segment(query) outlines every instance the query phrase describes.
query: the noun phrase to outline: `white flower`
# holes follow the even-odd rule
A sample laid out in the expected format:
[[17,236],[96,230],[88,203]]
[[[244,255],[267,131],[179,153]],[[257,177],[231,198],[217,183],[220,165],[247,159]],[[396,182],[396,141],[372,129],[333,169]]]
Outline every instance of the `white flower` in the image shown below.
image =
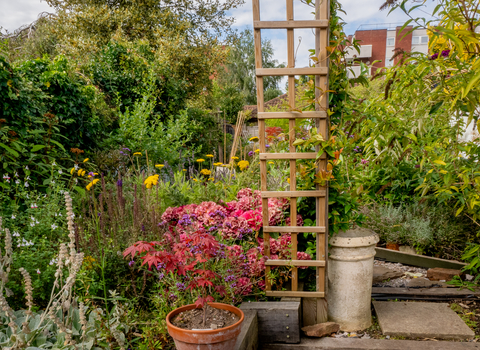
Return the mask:
[[26,186],[24,187],[29,187],[29,185],[26,181],[24,185]]
[[17,177],[19,177],[18,172],[15,172],[14,176]]
[[20,237],[20,234],[19,233],[15,231],[12,236],[15,237]]
[[78,180],[79,179],[75,178],[75,183],[78,184]]
[[41,274],[40,270],[38,268],[36,272],[38,273],[36,274]]
[[27,200],[29,198],[29,194],[27,192],[26,196]]
[[52,166],[56,166],[56,162],[54,161],[53,160]]
[[64,172],[60,169],[58,170],[59,174],[62,174]]
[[39,207],[35,204],[37,203],[33,203],[31,206],[32,209],[38,208]]
[[16,217],[16,216],[12,214],[12,217],[10,218],[15,219]]
[[55,230],[58,226],[54,224],[51,225],[52,230]]
[[4,174],[3,177],[3,179],[10,179],[9,175],[8,174]]
[[29,181],[30,179],[30,177],[28,175],[26,178],[26,181]]
[[77,169],[79,168],[77,164],[74,165],[75,170],[79,170]]
[[30,225],[32,227],[36,226],[35,225],[35,222],[31,222]]
[[54,182],[52,179],[51,184],[55,184],[55,180]]
[[15,182],[17,185],[20,183],[20,180],[17,179]]
[[58,263],[58,259],[56,258],[52,258],[50,262],[49,261],[49,265],[53,265]]
[[25,168],[26,170],[30,169],[28,167],[28,164]]

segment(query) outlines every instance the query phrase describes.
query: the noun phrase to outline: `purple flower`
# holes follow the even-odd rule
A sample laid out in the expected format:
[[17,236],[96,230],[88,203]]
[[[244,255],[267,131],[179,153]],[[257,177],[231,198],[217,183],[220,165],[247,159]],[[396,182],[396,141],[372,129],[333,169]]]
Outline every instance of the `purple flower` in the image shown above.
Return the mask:
[[437,53],[433,54],[433,55],[429,57],[429,60],[436,60],[438,58],[439,54]]
[[135,261],[131,260],[133,261],[131,261],[128,263],[129,267],[132,267],[135,263]]
[[161,273],[159,276],[159,280],[162,280],[164,277],[164,273]]
[[120,153],[119,151],[120,155],[126,156],[126,154],[124,152],[120,151]]
[[368,165],[369,163],[369,161],[365,159],[362,159],[361,162],[363,165]]
[[184,291],[185,289],[186,288],[184,283],[179,283],[181,282],[177,283],[176,282],[176,286],[179,291]]
[[272,147],[268,144],[266,144],[266,148],[269,148]]
[[128,148],[123,148],[123,150],[125,150],[129,152],[130,152],[132,151]]
[[96,175],[92,172],[89,172],[88,175],[89,177],[93,177]]
[[252,152],[251,150],[248,154],[248,156],[252,157],[254,154],[253,150]]
[[420,166],[421,165],[417,164],[416,163],[415,168],[420,168]]
[[449,56],[450,52],[450,50],[445,50],[443,51],[442,51],[441,55],[443,56],[441,57],[445,57],[444,58]]

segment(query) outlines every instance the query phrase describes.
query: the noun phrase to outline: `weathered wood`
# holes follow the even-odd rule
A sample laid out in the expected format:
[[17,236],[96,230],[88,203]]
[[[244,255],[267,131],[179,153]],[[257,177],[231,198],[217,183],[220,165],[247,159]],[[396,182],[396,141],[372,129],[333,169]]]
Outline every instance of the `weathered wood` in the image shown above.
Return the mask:
[[242,303],[239,308],[245,311],[246,310],[253,310],[257,311],[258,323],[258,334],[260,343],[285,343],[294,344],[300,342],[300,302],[253,302],[249,303]]
[[324,292],[320,292],[296,291],[266,291],[266,295],[270,297],[290,297],[311,298],[322,298],[326,295],[325,294]]
[[262,191],[261,196],[263,198],[289,198],[296,197],[294,198],[305,197],[324,197],[326,192],[324,191],[326,190],[321,190],[317,191]]
[[283,260],[275,259],[273,260],[269,260],[265,261],[265,265],[268,266],[293,266],[297,267],[301,266],[301,267],[305,266],[310,267],[324,267],[325,265],[325,261],[313,260]]
[[372,295],[389,295],[420,296],[429,296],[433,297],[440,296],[446,296],[454,298],[454,297],[467,296],[480,297],[480,289],[477,288],[475,292],[467,289],[447,288],[402,288],[380,287],[372,287]]
[[422,255],[412,254],[396,251],[383,248],[376,247],[376,257],[392,262],[396,262],[420,267],[429,268],[434,268],[436,267],[450,269],[461,269],[467,265],[466,263],[425,256]]
[[327,28],[329,20],[295,20],[297,21],[289,20],[286,21],[254,21],[254,29],[299,29],[322,28]]
[[[292,152],[290,153],[261,153],[259,154],[260,158],[260,160],[298,160],[300,159],[313,160],[317,159],[317,153],[311,152],[298,153],[296,152]],[[326,159],[326,155],[325,153],[319,158],[322,159]]]
[[327,229],[323,226],[324,227],[312,226],[265,226],[267,227],[263,227],[263,232],[276,233],[325,233]]
[[326,76],[328,73],[328,67],[306,67],[302,68],[256,68],[256,77],[273,76],[289,76],[312,75],[322,75]]
[[236,344],[234,350],[254,350],[258,349],[258,318],[256,310],[242,310],[245,316],[240,335],[238,336]]
[[327,115],[325,111],[307,111],[303,112],[266,112],[258,113],[257,116],[258,119],[293,119],[291,118],[300,119],[313,119],[317,118],[322,119],[326,119]]

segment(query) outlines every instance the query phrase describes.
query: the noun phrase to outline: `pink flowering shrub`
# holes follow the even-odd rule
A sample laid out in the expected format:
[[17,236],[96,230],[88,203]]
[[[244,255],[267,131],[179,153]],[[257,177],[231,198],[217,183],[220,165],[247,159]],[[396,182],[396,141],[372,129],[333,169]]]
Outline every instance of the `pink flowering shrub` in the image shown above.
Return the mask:
[[[192,249],[194,254],[195,248],[187,248],[184,242],[189,242],[190,235],[212,235],[219,244],[217,259],[226,259],[229,267],[223,276],[218,275],[226,289],[239,296],[250,294],[259,289],[264,289],[265,263],[267,259],[264,252],[263,239],[257,237],[263,225],[262,216],[262,200],[259,192],[246,188],[239,191],[236,200],[227,203],[203,202],[197,205],[193,204],[175,208],[167,208],[163,215],[161,225],[166,227],[165,242],[160,243],[165,246],[161,249],[157,248],[158,251],[172,252],[173,256],[177,256],[178,251],[182,252],[181,258]],[[288,217],[289,201],[284,198],[268,198],[269,226],[290,225],[290,217]],[[277,259],[286,260],[291,259],[291,233],[281,234],[277,239],[270,238],[270,259]],[[298,252],[296,260],[310,260],[311,256],[303,252]],[[301,215],[297,215],[297,226],[303,226],[303,220]]]

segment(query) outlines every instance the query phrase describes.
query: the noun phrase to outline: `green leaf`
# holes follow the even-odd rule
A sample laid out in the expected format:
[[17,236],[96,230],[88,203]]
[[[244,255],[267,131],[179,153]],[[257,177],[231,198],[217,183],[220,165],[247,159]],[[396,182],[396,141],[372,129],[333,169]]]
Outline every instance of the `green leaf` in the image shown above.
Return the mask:
[[446,165],[447,165],[444,161],[437,159],[439,160],[435,160],[434,163],[445,166]]
[[418,142],[417,138],[414,134],[410,134],[406,136],[412,140],[417,143]]
[[54,140],[51,140],[49,141],[55,144],[61,148],[62,150],[66,152],[66,151],[63,145],[58,142]]
[[456,215],[457,216],[463,211],[465,206],[462,206],[457,210]]
[[82,195],[85,195],[85,189],[81,187],[77,186],[74,186],[74,189],[79,193]]
[[443,101],[437,103],[433,106],[432,107],[429,112],[430,115],[436,113],[440,108],[443,104]]
[[18,158],[19,157],[19,153],[6,145],[2,143],[0,143],[0,146],[7,150],[10,153],[14,156]]
[[294,141],[293,146],[297,146],[301,145],[305,143],[305,140],[299,139],[298,139]]
[[47,146],[41,145],[35,145],[34,147],[33,145],[31,152],[36,152],[40,150],[41,149],[45,148]]

